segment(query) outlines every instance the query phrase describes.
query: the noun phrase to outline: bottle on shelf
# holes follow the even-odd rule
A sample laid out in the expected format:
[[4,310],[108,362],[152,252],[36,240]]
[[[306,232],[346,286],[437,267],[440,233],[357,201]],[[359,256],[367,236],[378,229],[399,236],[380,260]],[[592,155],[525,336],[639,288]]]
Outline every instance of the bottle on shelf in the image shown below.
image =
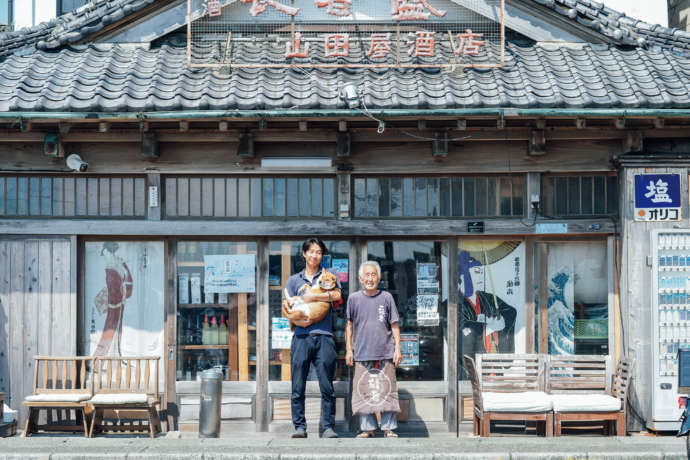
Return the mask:
[[219,338],[218,333],[219,331],[217,323],[216,317],[214,314],[212,317],[209,335],[209,344],[212,345],[218,345],[219,343]]
[[193,344],[193,332],[191,324],[191,319],[188,315],[186,318],[184,330],[183,334],[184,336],[183,343],[187,345],[189,345]]
[[220,320],[220,324],[218,330],[218,335],[219,341],[217,342],[221,345],[227,345],[228,343],[228,331],[224,316],[224,314],[221,314]]
[[208,320],[208,314],[204,314],[204,320],[202,328],[202,343],[203,345],[207,345],[211,344],[210,339],[210,328]]
[[196,325],[193,332],[193,338],[192,343],[196,345],[201,345],[202,343],[202,329],[200,321],[201,318],[200,315],[196,315]]

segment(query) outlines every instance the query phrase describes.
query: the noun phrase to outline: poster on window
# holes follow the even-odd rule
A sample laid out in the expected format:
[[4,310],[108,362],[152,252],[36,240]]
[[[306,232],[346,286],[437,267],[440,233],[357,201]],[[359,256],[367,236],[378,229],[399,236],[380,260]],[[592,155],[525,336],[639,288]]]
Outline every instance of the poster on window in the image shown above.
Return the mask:
[[472,240],[460,242],[458,253],[459,287],[460,301],[460,335],[463,345],[463,353],[471,356],[482,353],[524,353],[526,348],[525,335],[525,320],[524,301],[525,297],[524,274],[525,248],[524,242],[518,241]]
[[85,242],[85,298],[86,354],[92,356],[163,356],[164,346],[163,324],[164,320],[164,246],[162,242]]
[[550,245],[548,251],[548,282],[547,286],[548,328],[548,354],[575,354],[575,317],[577,309],[578,318],[591,319],[608,318],[608,280],[606,262],[606,249],[603,242],[583,242],[581,243],[555,244]]
[[204,287],[206,292],[215,293],[255,293],[256,267],[256,256],[253,254],[242,254],[240,255],[204,255],[204,264],[205,270]]

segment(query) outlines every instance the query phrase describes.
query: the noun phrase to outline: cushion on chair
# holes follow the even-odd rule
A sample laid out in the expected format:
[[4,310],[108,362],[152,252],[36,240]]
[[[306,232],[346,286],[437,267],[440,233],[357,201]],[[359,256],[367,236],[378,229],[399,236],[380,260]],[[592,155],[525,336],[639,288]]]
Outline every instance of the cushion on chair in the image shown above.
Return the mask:
[[51,402],[74,403],[85,401],[91,398],[91,394],[73,393],[38,393],[40,394],[30,395],[24,398],[26,402]]
[[88,401],[93,404],[140,404],[147,403],[148,399],[148,394],[132,393],[99,393]]
[[621,410],[621,400],[612,396],[604,394],[555,394],[550,396],[553,403],[553,410],[556,412],[600,412],[617,411]]
[[533,413],[546,412],[552,410],[552,404],[548,394],[542,392],[520,392],[510,393],[482,392],[484,411],[491,412],[535,412]]

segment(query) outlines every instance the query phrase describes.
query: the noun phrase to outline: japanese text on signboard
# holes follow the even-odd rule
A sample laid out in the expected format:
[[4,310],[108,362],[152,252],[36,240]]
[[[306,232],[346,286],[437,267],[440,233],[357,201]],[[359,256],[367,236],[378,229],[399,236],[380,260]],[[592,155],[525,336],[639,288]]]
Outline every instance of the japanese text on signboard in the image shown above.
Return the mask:
[[642,175],[635,175],[635,221],[677,221],[681,220],[681,204],[680,175],[676,174],[646,174]]
[[490,68],[502,65],[504,56],[503,0],[466,0],[462,6],[451,0],[188,0],[188,58],[191,67],[286,67],[331,68],[345,67],[402,68],[428,67],[432,68],[469,67]]

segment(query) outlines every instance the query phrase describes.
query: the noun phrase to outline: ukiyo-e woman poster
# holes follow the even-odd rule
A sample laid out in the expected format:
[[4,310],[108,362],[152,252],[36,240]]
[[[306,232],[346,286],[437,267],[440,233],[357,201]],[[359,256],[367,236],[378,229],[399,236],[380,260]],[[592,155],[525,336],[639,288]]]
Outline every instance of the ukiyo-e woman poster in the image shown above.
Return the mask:
[[162,356],[164,345],[163,327],[164,311],[164,246],[162,242],[108,242],[86,242],[85,247],[86,272],[85,277],[85,321],[87,342],[85,351],[87,355],[112,356],[140,356],[147,355]]
[[525,352],[525,293],[524,276],[525,244],[521,241],[473,240],[460,242],[458,251],[460,308],[460,335],[463,345],[463,354],[472,356],[483,353],[518,353]]

